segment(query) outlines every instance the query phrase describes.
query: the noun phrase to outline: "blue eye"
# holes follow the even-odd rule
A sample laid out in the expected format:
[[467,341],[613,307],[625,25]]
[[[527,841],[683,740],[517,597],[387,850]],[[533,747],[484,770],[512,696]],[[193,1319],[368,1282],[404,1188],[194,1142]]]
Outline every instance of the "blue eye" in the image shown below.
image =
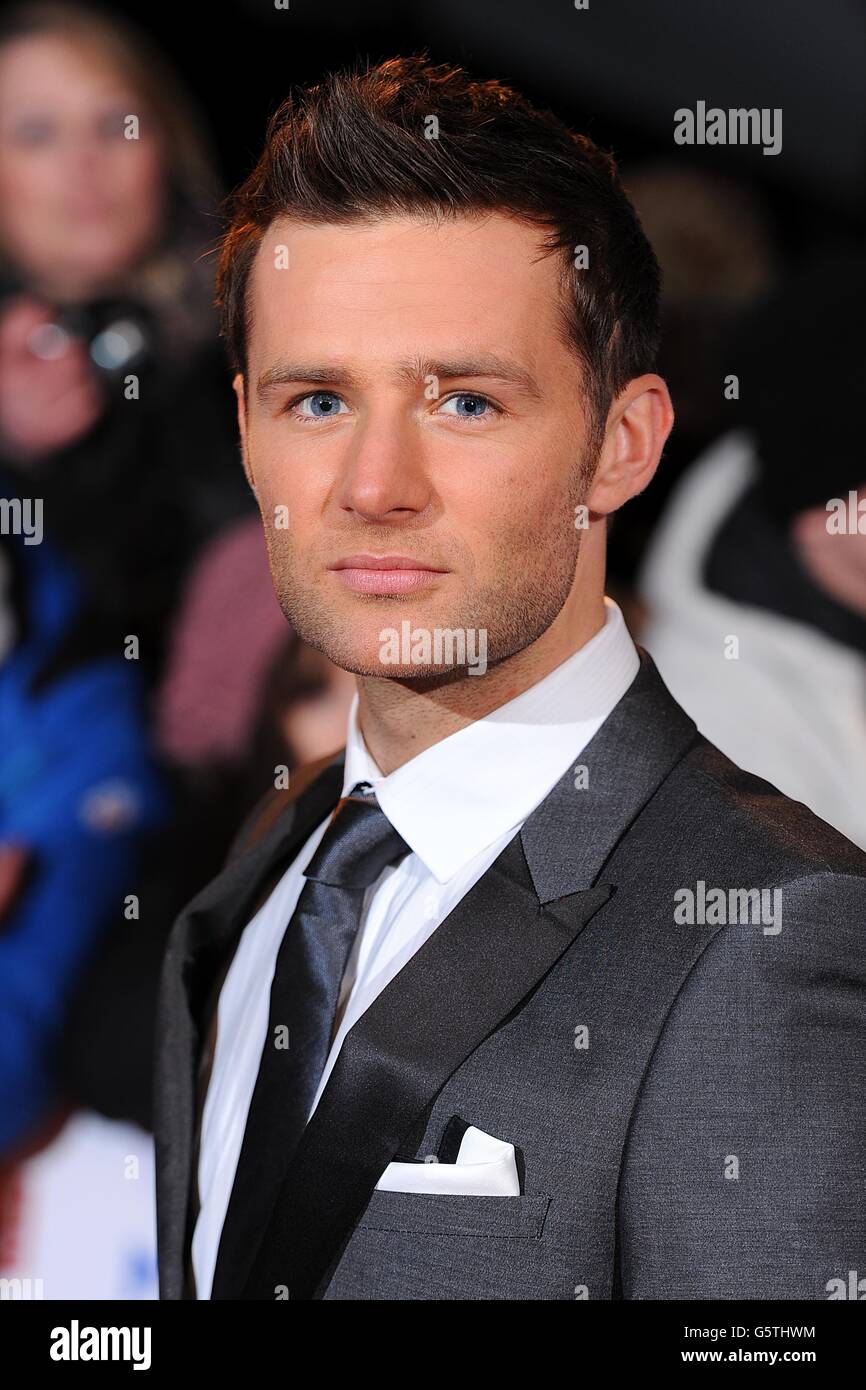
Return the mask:
[[444,411],[447,406],[454,406],[455,410],[451,413],[462,419],[476,419],[490,412],[494,409],[491,401],[484,396],[473,393],[458,393],[442,403],[441,409]]
[[306,418],[325,419],[341,414],[340,407],[345,405],[341,398],[333,392],[325,391],[318,391],[306,395],[296,402],[294,408],[298,413]]

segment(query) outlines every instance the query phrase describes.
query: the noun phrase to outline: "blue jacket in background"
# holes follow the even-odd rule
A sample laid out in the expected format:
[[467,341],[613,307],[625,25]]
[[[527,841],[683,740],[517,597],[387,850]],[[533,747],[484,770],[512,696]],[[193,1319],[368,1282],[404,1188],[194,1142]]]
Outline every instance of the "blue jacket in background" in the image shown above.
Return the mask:
[[105,930],[141,931],[141,922],[124,916],[125,897],[138,891],[137,863],[142,837],[161,823],[167,811],[165,792],[149,750],[141,686],[135,662],[118,655],[88,659],[34,691],[31,683],[79,617],[82,598],[76,579],[47,540],[31,545],[18,536],[8,537],[21,568],[26,619],[18,638],[0,659],[0,844],[23,845],[34,859],[24,889],[0,923],[0,1156],[27,1140],[57,1101],[52,1075],[59,1028],[70,989]]

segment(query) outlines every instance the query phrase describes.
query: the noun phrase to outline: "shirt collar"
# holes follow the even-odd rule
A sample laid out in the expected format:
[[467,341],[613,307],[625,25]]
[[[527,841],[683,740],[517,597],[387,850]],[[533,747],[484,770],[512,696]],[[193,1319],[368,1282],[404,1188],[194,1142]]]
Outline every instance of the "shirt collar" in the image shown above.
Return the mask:
[[431,746],[386,776],[381,771],[366,746],[358,724],[358,692],[349,710],[343,796],[359,781],[370,782],[385,815],[439,883],[444,884],[508,830],[517,828],[544,798],[597,731],[633,681],[641,663],[617,603],[605,597],[606,623],[586,644],[531,687],[482,718]]

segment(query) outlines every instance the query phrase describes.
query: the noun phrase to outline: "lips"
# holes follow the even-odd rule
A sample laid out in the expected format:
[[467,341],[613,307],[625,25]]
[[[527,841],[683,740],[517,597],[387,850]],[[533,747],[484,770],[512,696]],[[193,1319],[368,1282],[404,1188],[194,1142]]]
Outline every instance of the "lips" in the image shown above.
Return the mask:
[[383,595],[411,593],[435,583],[438,577],[446,572],[409,556],[395,555],[377,556],[366,553],[345,556],[330,568],[339,582],[354,592]]

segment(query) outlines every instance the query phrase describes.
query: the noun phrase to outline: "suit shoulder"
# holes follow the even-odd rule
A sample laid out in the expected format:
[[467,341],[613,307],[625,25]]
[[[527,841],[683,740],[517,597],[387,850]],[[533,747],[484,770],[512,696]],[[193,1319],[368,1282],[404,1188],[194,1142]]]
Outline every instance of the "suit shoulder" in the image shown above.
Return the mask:
[[814,875],[847,875],[866,882],[866,852],[800,802],[788,797],[775,785],[740,767],[702,736],[677,767],[676,795],[694,804],[695,814],[706,836],[710,834],[737,859],[758,860],[764,865],[765,882],[807,877]]
[[231,844],[227,857],[227,863],[232,861],[254,847],[267,833],[287,807],[299,799],[307,789],[334,759],[335,753],[331,753],[291,771],[288,788],[270,787],[256,803],[246,817]]

